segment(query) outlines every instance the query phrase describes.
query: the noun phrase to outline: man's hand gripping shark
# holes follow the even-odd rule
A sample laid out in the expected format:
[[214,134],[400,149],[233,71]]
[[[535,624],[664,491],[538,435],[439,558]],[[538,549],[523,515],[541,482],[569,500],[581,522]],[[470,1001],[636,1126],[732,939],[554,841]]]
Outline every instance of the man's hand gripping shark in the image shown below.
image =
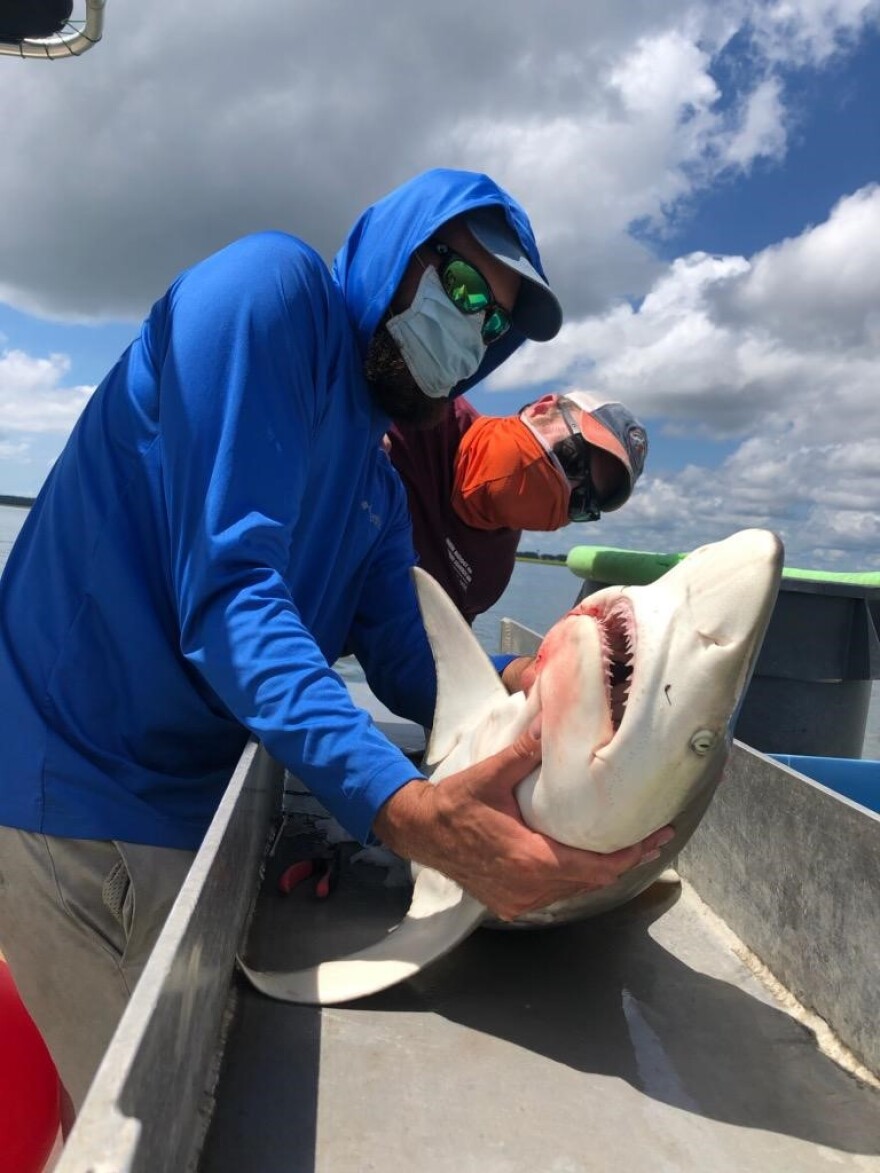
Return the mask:
[[[747,530],[698,549],[649,586],[607,588],[587,597],[549,630],[535,659],[535,680],[528,693],[508,694],[473,634],[438,584],[424,572],[415,571],[419,601],[437,665],[438,699],[425,764],[433,783],[508,746],[537,720],[541,723],[542,761],[518,787],[517,800],[526,825],[570,846],[605,853],[633,844],[671,822],[676,834],[655,859],[631,869],[609,886],[551,905],[514,922],[541,925],[590,916],[628,901],[653,882],[694,831],[719,782],[732,740],[731,729],[746,689],[776,600],[783,558],[781,541],[769,531]],[[369,995],[406,979],[450,950],[490,916],[484,906],[437,870],[413,865],[415,883],[410,910],[397,928],[376,944],[345,957],[299,971],[267,972],[240,965],[257,989],[276,999],[309,1004],[336,1004]]]

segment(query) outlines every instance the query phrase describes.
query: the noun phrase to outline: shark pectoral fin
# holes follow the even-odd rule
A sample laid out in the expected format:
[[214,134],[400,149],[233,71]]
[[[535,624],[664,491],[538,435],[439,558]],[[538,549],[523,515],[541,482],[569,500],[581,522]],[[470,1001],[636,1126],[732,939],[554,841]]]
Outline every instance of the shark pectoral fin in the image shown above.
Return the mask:
[[424,966],[444,955],[474,930],[485,916],[485,908],[450,880],[432,869],[424,868],[418,874],[410,908],[404,920],[381,941],[349,956],[298,971],[265,971],[252,969],[238,956],[238,965],[254,987],[262,993],[277,1000],[303,1004],[330,1005],[358,999],[388,988],[419,972]]
[[426,765],[435,764],[447,757],[456,742],[457,732],[472,725],[477,715],[508,695],[493,665],[479,644],[471,629],[441,586],[427,572],[414,567],[412,573],[420,608],[435,662],[437,678],[437,699],[432,730],[425,758]]

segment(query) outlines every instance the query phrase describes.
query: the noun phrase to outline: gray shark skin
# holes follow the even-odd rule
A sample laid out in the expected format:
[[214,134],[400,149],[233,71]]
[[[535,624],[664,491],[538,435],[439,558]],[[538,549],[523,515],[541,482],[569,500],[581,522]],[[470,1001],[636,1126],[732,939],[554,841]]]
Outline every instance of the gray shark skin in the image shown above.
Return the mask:
[[[587,597],[549,630],[536,655],[536,680],[528,695],[508,694],[472,632],[438,584],[421,570],[414,571],[419,600],[437,666],[438,698],[425,766],[433,783],[506,747],[540,715],[542,730],[542,762],[516,789],[522,817],[529,826],[571,846],[607,853],[636,842],[670,822],[677,833],[658,858],[625,874],[613,885],[550,906],[514,922],[514,927],[548,925],[598,914],[630,900],[657,878],[695,830],[719,782],[732,740],[731,730],[746,689],[776,600],[783,559],[782,544],[775,534],[754,528],[698,549],[649,586],[608,588]],[[295,972],[258,971],[238,962],[255,987],[275,999],[308,1004],[333,1004],[359,998],[397,984],[447,952],[484,922],[494,923],[484,907],[441,873],[414,865],[413,901],[403,922],[382,941],[347,957]]]

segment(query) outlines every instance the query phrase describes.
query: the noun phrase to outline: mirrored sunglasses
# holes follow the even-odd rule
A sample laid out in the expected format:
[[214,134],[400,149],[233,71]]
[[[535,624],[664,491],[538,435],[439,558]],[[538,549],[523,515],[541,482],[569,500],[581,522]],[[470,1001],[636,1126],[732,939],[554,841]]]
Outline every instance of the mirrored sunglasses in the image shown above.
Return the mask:
[[432,242],[431,247],[440,260],[438,275],[447,295],[461,313],[468,315],[483,312],[485,316],[481,329],[481,336],[486,345],[490,345],[502,337],[509,330],[511,323],[510,313],[494,301],[491,287],[478,269],[441,242]]
[[569,432],[568,437],[554,444],[553,451],[568,480],[576,482],[576,487],[571,491],[568,513],[571,522],[589,522],[599,520],[601,516],[600,502],[596,494],[591,475],[591,447],[574,421],[567,405],[560,399],[559,410]]

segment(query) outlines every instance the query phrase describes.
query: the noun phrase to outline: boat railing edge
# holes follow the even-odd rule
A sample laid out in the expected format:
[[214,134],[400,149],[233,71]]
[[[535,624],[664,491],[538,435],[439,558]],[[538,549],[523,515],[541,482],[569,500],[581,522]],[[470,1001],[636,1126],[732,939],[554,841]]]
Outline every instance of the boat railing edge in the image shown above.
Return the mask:
[[282,768],[253,740],[246,748],[100,1066],[56,1168],[58,1173],[154,1173],[158,1169],[185,1170],[192,1161],[204,1130],[205,1095],[216,1060],[222,1024],[229,1000],[236,951],[254,899],[274,801],[280,796]]

